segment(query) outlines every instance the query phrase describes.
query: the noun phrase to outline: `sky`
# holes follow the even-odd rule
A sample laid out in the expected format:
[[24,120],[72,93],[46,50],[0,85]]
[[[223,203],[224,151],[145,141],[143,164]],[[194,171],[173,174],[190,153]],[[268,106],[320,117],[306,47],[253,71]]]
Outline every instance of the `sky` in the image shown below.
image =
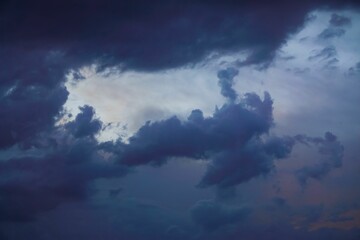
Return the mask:
[[0,3],[0,156],[0,239],[9,240],[31,239],[42,240],[58,239],[155,240],[309,239],[359,239],[360,235],[360,107],[360,7],[357,1],[230,1],[142,1],[96,1],[21,1],[11,0]]

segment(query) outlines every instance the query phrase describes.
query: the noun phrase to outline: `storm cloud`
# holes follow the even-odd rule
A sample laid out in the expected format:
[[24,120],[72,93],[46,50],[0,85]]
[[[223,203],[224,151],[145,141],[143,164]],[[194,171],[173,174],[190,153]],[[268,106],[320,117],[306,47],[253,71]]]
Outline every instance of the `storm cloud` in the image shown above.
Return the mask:
[[[264,3],[263,7],[258,8],[259,3],[226,1],[221,4],[211,1],[198,1],[194,3],[179,1],[159,1],[155,2],[139,1],[76,1],[38,1],[30,3],[25,1],[3,1],[0,8],[1,34],[0,63],[4,70],[0,74],[1,88],[0,123],[2,135],[0,142],[0,148],[7,148],[19,143],[52,126],[61,113],[63,105],[66,101],[68,93],[64,87],[65,75],[72,71],[77,72],[80,67],[96,63],[98,71],[114,66],[124,70],[128,69],[147,71],[163,70],[198,63],[212,53],[226,53],[243,50],[250,51],[246,64],[254,64],[268,62],[274,57],[274,53],[290,34],[301,28],[309,11],[322,6],[330,7],[347,7],[357,5],[351,1],[304,1],[297,3],[285,3],[281,1],[274,3]],[[344,22],[343,18],[335,17],[333,21],[338,24]]]
[[[229,188],[248,181],[253,178],[270,173],[274,167],[274,160],[288,157],[297,139],[300,140],[300,135],[296,138],[270,136],[269,131],[274,124],[273,119],[273,102],[269,94],[265,91],[263,100],[256,93],[247,93],[236,99],[237,93],[232,89],[233,79],[238,72],[231,68],[224,70],[220,70],[218,74],[222,94],[230,100],[221,107],[216,109],[212,117],[204,117],[202,111],[197,109],[192,111],[187,120],[182,121],[175,116],[161,121],[153,122],[148,122],[143,126],[129,139],[127,145],[120,142],[114,143],[106,143],[110,149],[119,149],[115,155],[120,163],[129,166],[136,166],[148,164],[155,166],[160,166],[172,158],[181,157],[208,160],[208,165],[205,174],[197,187],[202,187],[216,186],[220,188]],[[307,141],[313,140],[306,137]],[[320,142],[320,138],[315,138]]]
[[[312,137],[302,134],[295,136],[276,136],[271,132],[274,126],[273,99],[265,90],[262,97],[253,92],[243,93],[235,91],[234,82],[244,66],[256,65],[263,69],[269,66],[279,49],[291,35],[300,30],[309,19],[309,12],[319,9],[338,9],[359,8],[357,1],[272,1],[189,1],[154,1],[85,1],[27,1],[15,0],[0,2],[0,64],[2,68],[0,72],[0,228],[4,230],[9,225],[38,220],[40,215],[70,203],[79,202],[83,204],[89,202],[96,193],[98,180],[112,180],[123,177],[137,168],[148,165],[159,167],[174,159],[204,162],[204,173],[195,186],[199,188],[214,188],[228,200],[234,197],[234,188],[255,178],[274,172],[276,160],[290,158],[294,146],[299,143],[316,147],[320,155],[320,162],[300,169],[295,173],[300,184],[304,186],[312,179],[321,180],[334,169],[341,167],[345,148],[333,133],[327,132],[324,137]],[[93,107],[86,105],[79,108],[80,112],[73,120],[64,107],[70,92],[65,85],[67,77],[71,74],[76,81],[86,81],[80,70],[85,67],[93,66],[98,73],[113,69],[119,72],[159,72],[202,64],[212,57],[242,53],[244,58],[235,60],[233,67],[224,66],[217,74],[219,87],[225,103],[207,115],[205,110],[193,109],[186,119],[175,116],[152,122],[148,121],[126,140],[120,138],[102,143],[98,138],[109,124],[103,124]],[[249,209],[236,206],[231,207],[212,201],[198,201],[190,210],[189,214],[195,224],[190,232],[180,221],[169,222],[160,217],[167,215],[167,210],[147,204],[126,204],[120,208],[118,221],[121,232],[116,237],[130,236],[136,239],[182,239],[196,235],[197,230],[211,232],[241,223],[249,214]],[[324,30],[323,39],[342,36],[353,19],[333,13],[329,22],[329,30]],[[325,62],[332,66],[338,62],[336,48],[330,45],[312,53],[308,60]],[[105,196],[100,201],[115,206],[127,188],[107,187]],[[228,239],[248,238],[255,233],[258,226],[251,226],[247,231],[231,233]],[[268,230],[290,239],[293,229],[287,226]],[[358,64],[348,71],[356,75],[359,71]],[[42,232],[40,239],[48,239]],[[114,213],[109,206],[109,216]],[[153,189],[149,189],[154,194],[158,193]],[[309,236],[303,232],[301,236]]]
[[52,210],[60,204],[67,202],[78,201],[87,199],[95,190],[91,185],[93,180],[101,178],[111,178],[124,176],[127,172],[127,168],[118,164],[113,164],[98,148],[98,141],[92,136],[100,130],[94,131],[94,126],[101,124],[97,119],[93,119],[93,108],[84,105],[74,121],[67,124],[67,128],[57,127],[53,129],[45,135],[34,139],[32,145],[37,146],[37,152],[29,156],[19,157],[12,158],[0,161],[0,221],[24,221],[33,220],[39,212]]

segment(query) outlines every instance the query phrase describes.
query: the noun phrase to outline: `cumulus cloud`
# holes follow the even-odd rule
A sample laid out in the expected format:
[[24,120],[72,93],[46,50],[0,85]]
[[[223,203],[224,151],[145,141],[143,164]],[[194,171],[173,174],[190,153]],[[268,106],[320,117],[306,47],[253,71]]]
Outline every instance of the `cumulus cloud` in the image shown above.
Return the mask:
[[[103,128],[102,122],[96,118],[94,109],[87,105],[80,108],[80,112],[73,121],[50,129],[32,138],[27,144],[39,150],[37,156],[28,156],[16,157],[0,162],[0,189],[2,193],[0,203],[1,220],[31,220],[40,212],[54,208],[64,202],[86,199],[91,194],[93,179],[120,177],[126,174],[131,167],[147,164],[158,166],[175,157],[185,157],[193,159],[203,159],[208,162],[206,171],[198,186],[203,187],[215,186],[219,189],[230,189],[253,178],[268,174],[274,167],[274,160],[288,157],[295,142],[310,143],[317,145],[321,154],[329,156],[331,166],[338,168],[343,149],[333,134],[327,132],[324,138],[313,138],[302,135],[294,137],[276,137],[268,134],[273,124],[273,102],[269,93],[265,92],[263,99],[254,93],[247,93],[239,97],[232,87],[234,77],[238,72],[230,68],[218,72],[222,94],[230,100],[215,111],[212,116],[204,117],[202,111],[197,109],[192,111],[187,120],[182,121],[175,116],[161,121],[145,123],[126,143],[119,139],[114,142],[99,143],[94,136]],[[310,177],[314,177],[314,168],[299,171],[304,182]],[[112,198],[120,193],[116,189],[109,192]]]
[[160,166],[172,158],[183,157],[207,160],[207,170],[197,186],[202,188],[213,186],[218,187],[220,192],[225,188],[231,188],[259,176],[266,175],[274,169],[274,160],[288,158],[295,143],[299,142],[318,146],[319,152],[325,156],[329,156],[329,161],[322,164],[302,169],[297,172],[300,181],[303,185],[309,177],[319,178],[329,172],[332,168],[341,166],[343,147],[333,134],[329,132],[325,133],[325,138],[311,137],[300,135],[293,137],[278,137],[269,135],[269,131],[274,124],[272,115],[273,103],[269,94],[265,92],[263,100],[256,93],[246,93],[240,98],[236,98],[237,93],[232,90],[233,78],[238,71],[229,69],[219,71],[218,75],[222,93],[230,100],[221,107],[216,109],[212,116],[204,117],[202,111],[197,109],[192,111],[187,120],[182,121],[175,116],[161,121],[148,122],[143,126],[131,137],[126,144],[120,141],[114,143],[108,142],[102,144],[103,148],[113,153],[119,163],[129,166],[136,166],[148,164],[155,166]]
[[138,165],[151,163],[157,165],[161,164],[171,157],[186,157],[198,159],[206,158],[214,152],[218,152],[224,149],[230,148],[238,144],[243,144],[249,140],[255,135],[266,133],[272,124],[272,100],[267,92],[263,101],[255,94],[250,94],[246,95],[241,103],[234,103],[227,104],[216,110],[213,116],[205,118],[201,110],[193,110],[186,121],[181,121],[175,116],[168,119],[152,123],[148,122],[143,126],[129,139],[129,143],[124,147],[124,151],[120,158],[120,162],[129,165]]
[[[174,157],[186,157],[196,159],[209,159],[208,170],[198,186],[205,187],[214,185],[222,187],[228,187],[239,184],[259,175],[268,173],[272,168],[272,163],[274,159],[287,157],[291,150],[293,142],[290,138],[271,137],[265,140],[260,137],[266,135],[273,124],[272,109],[272,100],[269,94],[265,92],[263,101],[257,94],[247,92],[239,102],[235,102],[236,93],[232,89],[232,78],[238,72],[228,69],[219,72],[218,76],[220,80],[224,96],[229,97],[230,102],[217,109],[213,116],[205,118],[200,110],[193,110],[186,121],[181,121],[176,117],[152,123],[148,122],[136,133],[129,140],[127,145],[119,144],[122,149],[119,155],[119,162],[129,166],[133,166],[145,164],[160,165]],[[229,96],[228,92],[235,93]]]
[[216,186],[223,188],[234,186],[247,181],[255,177],[268,174],[273,168],[273,159],[286,158],[291,151],[294,142],[291,140],[288,141],[284,139],[271,139],[268,141],[263,141],[259,138],[253,138],[244,145],[240,145],[229,150],[221,152],[215,155],[209,164],[206,172],[199,185],[199,187]]

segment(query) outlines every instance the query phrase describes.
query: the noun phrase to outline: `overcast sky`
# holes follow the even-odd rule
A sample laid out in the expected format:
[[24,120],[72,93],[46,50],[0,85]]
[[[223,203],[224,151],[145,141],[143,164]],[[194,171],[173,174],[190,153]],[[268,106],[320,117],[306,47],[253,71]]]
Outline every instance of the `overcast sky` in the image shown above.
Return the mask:
[[0,5],[0,63],[3,69],[0,73],[0,239],[110,239],[138,240],[157,239],[356,239],[360,238],[360,149],[360,10],[356,1],[249,2],[221,1],[59,1],[50,2],[40,0],[34,2],[6,1]]

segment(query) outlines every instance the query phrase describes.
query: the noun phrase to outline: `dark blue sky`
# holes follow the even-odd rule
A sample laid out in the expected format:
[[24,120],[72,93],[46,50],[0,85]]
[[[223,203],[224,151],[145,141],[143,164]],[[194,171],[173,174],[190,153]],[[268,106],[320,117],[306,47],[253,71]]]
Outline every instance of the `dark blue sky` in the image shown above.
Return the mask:
[[140,240],[151,239],[358,239],[360,235],[360,192],[356,184],[360,181],[359,145],[360,141],[359,108],[360,92],[359,4],[354,1],[145,1],[13,1],[0,4],[0,163],[0,239],[110,239]]

